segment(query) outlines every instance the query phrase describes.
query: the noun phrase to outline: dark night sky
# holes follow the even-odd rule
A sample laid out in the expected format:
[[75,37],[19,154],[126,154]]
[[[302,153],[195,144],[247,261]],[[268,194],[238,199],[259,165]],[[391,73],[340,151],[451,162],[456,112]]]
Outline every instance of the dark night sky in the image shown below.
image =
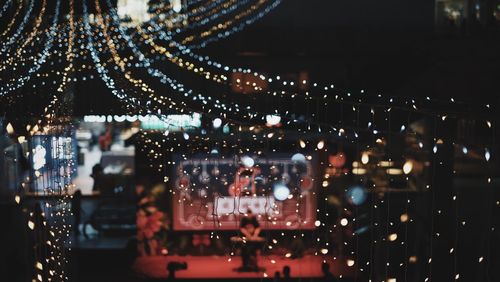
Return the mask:
[[[498,27],[473,31],[466,35],[461,35],[458,26],[455,30],[440,32],[434,25],[434,0],[409,0],[405,1],[387,0],[378,1],[362,0],[349,1],[335,0],[328,1],[320,0],[285,0],[279,7],[262,20],[227,40],[213,44],[207,52],[224,60],[238,61],[280,71],[291,69],[306,69],[316,76],[349,89],[363,89],[406,96],[457,97],[462,99],[493,98],[500,88],[500,31]],[[261,53],[261,57],[246,58],[238,55],[246,51]],[[228,53],[236,54],[235,58],[229,58]]]

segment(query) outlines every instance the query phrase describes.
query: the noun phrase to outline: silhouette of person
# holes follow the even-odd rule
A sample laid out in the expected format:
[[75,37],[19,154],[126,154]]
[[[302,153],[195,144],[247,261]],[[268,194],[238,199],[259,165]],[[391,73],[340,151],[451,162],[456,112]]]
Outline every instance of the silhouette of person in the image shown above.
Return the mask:
[[276,271],[274,275],[274,277],[273,282],[280,282],[281,280],[280,272],[278,271]]
[[324,262],[321,267],[322,267],[323,276],[321,281],[326,282],[336,282],[337,280],[329,270],[330,266],[328,263]]
[[290,275],[291,270],[289,266],[287,265],[283,267],[283,280],[281,281],[288,282],[292,281]]
[[73,229],[74,231],[74,235],[77,236],[81,233],[79,231],[79,227],[81,220],[81,199],[82,195],[81,190],[80,191],[79,189],[74,192],[73,197],[71,201],[71,212],[73,213],[74,219]]
[[243,266],[242,264],[242,270],[250,270],[250,271],[258,269],[257,262],[257,250],[263,240],[263,238],[259,236],[261,229],[256,217],[249,208],[246,214],[241,220],[240,227],[240,232],[242,233],[243,241],[241,252]]

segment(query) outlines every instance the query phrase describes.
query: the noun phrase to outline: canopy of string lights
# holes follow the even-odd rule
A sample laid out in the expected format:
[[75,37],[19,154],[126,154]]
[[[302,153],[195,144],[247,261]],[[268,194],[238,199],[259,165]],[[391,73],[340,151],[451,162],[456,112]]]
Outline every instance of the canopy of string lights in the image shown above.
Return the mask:
[[[256,268],[254,278],[268,278],[273,265],[290,264],[293,257],[317,258],[318,263],[334,265],[333,273],[301,270],[297,277],[312,278],[331,275],[347,281],[427,281],[437,280],[494,281],[493,269],[499,260],[492,250],[498,250],[499,173],[496,100],[475,99],[466,101],[449,93],[439,96],[394,94],[328,81],[328,69],[281,72],[281,68],[249,67],[246,60],[226,59],[224,50],[212,53],[207,48],[236,36],[244,36],[247,29],[277,12],[286,2],[281,0],[40,0],[4,0],[0,5],[0,153],[0,202],[12,209],[12,216],[0,222],[23,222],[13,231],[29,235],[25,277],[29,281],[78,281],[74,257],[78,255],[82,196],[115,198],[110,210],[126,219],[127,207],[133,207],[136,256],[130,271],[155,278],[166,276],[163,272],[176,255],[189,254],[186,239],[193,247],[214,246],[223,264],[232,266],[236,253],[245,253],[246,235],[243,222],[255,213],[264,234],[257,240],[268,269]],[[111,221],[97,204],[82,232],[90,225],[98,231]],[[99,163],[88,172],[85,158],[94,157],[94,147],[99,147]],[[99,169],[112,154],[122,156],[118,163]],[[160,275],[149,273],[155,264],[162,264]],[[208,278],[219,279],[222,274],[208,271]],[[127,166],[128,155],[134,155],[133,165]],[[2,279],[15,271],[0,272]],[[115,180],[100,175],[120,175]],[[242,239],[234,235],[240,231],[245,235]],[[202,278],[196,273],[185,278]],[[122,148],[132,146],[134,154]],[[117,142],[123,152],[115,152]],[[479,188],[473,194],[470,185]],[[478,202],[470,203],[474,194]]]

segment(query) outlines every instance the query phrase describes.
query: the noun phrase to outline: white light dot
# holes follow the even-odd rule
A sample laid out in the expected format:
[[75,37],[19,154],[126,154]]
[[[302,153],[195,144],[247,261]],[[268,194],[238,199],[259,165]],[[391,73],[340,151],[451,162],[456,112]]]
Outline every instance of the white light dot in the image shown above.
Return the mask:
[[346,218],[342,218],[340,222],[342,226],[346,226],[348,224],[348,220]]
[[317,145],[317,149],[321,150],[322,149],[324,148],[325,142],[322,140],[318,142]]
[[212,122],[213,128],[216,129],[220,128],[220,127],[222,124],[222,120],[219,118],[215,118]]

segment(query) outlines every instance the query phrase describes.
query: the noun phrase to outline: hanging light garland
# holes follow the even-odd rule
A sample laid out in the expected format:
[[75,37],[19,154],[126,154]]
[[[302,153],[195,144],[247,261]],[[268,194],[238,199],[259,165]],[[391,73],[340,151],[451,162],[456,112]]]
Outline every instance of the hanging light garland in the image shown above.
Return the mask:
[[59,16],[60,0],[58,0],[55,6],[56,6],[53,19],[51,28],[49,33],[47,34],[48,38],[45,45],[43,50],[39,53],[35,59],[34,64],[28,71],[28,75],[21,76],[7,82],[0,87],[0,97],[19,88],[23,86],[31,79],[32,75],[38,72],[42,65],[46,62],[46,58],[50,55],[50,50],[52,47],[54,39],[57,33],[56,29]]
[[[194,92],[159,69],[159,54],[176,66],[199,74],[224,86],[232,72],[246,72],[285,89],[265,92],[269,96],[281,96],[306,102],[305,107],[317,106],[316,114],[305,110],[308,119],[305,128],[296,128],[307,137],[313,133],[359,144],[360,135],[370,136],[376,144],[392,143],[390,135],[408,133],[411,125],[408,121],[395,129],[391,122],[391,112],[398,111],[436,118],[441,121],[462,116],[460,112],[443,114],[440,110],[427,110],[424,103],[435,103],[429,98],[420,99],[401,98],[398,105],[395,98],[379,95],[366,100],[363,92],[355,95],[348,93],[331,95],[336,89],[332,86],[309,82],[313,90],[302,95],[297,94],[293,88],[295,82],[281,80],[279,76],[266,76],[248,69],[225,66],[205,56],[199,56],[191,51],[213,40],[223,38],[230,30],[235,32],[236,22],[252,14],[243,12],[219,27],[212,27],[192,37],[187,37],[177,42],[178,34],[169,30],[167,25],[151,24],[152,28],[136,27],[137,38],[121,25],[116,12],[107,1],[111,17],[103,15],[99,2],[95,1],[96,13],[91,22],[86,1],[83,1],[83,19],[75,19],[73,1],[70,1],[69,25],[60,29],[62,35],[56,35],[60,1],[58,1],[51,26],[41,53],[33,58],[33,65],[28,67],[27,74],[15,81],[11,80],[0,86],[0,97],[22,87],[35,76],[41,75],[40,83],[45,83],[45,78],[59,73],[62,80],[58,84],[58,92],[64,92],[73,72],[95,69],[107,88],[126,105],[134,107],[128,110],[143,110],[166,121],[162,110],[169,108],[180,112],[193,111],[186,103],[187,99],[199,100],[202,105],[202,115],[213,119],[218,118],[217,125],[232,126],[231,136],[239,136],[233,141],[214,141],[207,137],[194,136],[184,131],[182,138],[166,136],[168,132],[162,133],[162,142],[155,141],[150,136],[158,133],[141,132],[145,150],[150,152],[151,162],[166,156],[165,152],[174,152],[179,148],[166,146],[165,142],[172,141],[185,144],[190,150],[211,153],[212,148],[206,144],[216,144],[223,148],[232,148],[242,153],[250,153],[254,148],[241,146],[239,134],[244,131],[250,132],[252,140],[263,146],[270,140],[283,140],[287,130],[272,128],[278,124],[301,124],[288,110],[275,109],[258,111],[249,106],[216,99],[209,95]],[[401,249],[409,260],[397,264],[406,272],[411,258],[408,253],[408,226],[414,218],[409,215],[410,200],[406,194],[405,212],[399,219],[406,229],[404,236],[392,229],[397,219],[392,218],[393,200],[389,196],[373,200],[371,209],[377,210],[385,209],[386,217],[373,218],[369,223],[380,231],[381,236],[372,235],[373,244],[379,244],[383,241],[387,252],[393,247]],[[365,261],[361,256],[358,245],[360,239],[354,234],[354,238],[345,241],[346,248],[352,250],[346,263],[348,267],[355,267],[363,270],[369,265],[371,275],[375,259],[372,255]],[[218,11],[232,12],[238,9],[235,1],[228,1],[227,5],[214,11],[215,6],[205,6],[206,10],[192,10],[200,27],[218,18]],[[179,94],[173,97],[159,96],[147,80],[137,78],[135,70],[142,69]],[[320,111],[327,111],[333,107],[340,107],[341,111],[357,113],[354,124],[347,123],[342,116],[335,125],[327,119],[318,117]],[[67,237],[69,230],[64,209],[54,214],[55,221],[49,242],[54,243],[57,236]],[[51,70],[45,75],[37,73],[48,58],[65,58],[67,63],[63,70]],[[331,242],[325,234],[315,234],[316,255],[329,257],[329,246]],[[23,48],[43,37],[38,36],[45,11],[43,7],[35,22],[33,30],[22,44]],[[357,222],[347,217],[342,217],[332,226],[328,226],[330,232],[351,226],[358,227]],[[394,257],[389,252],[382,258],[386,277],[390,282]],[[452,195],[456,210],[455,235],[460,236],[462,222],[458,217],[460,195]],[[421,142],[418,146],[422,149],[432,148],[433,155],[440,151],[440,141],[435,136],[431,144]],[[314,150],[327,152],[329,148],[326,139],[314,142]],[[410,160],[400,168],[408,179],[415,168]],[[361,153],[362,149],[356,149],[362,164],[369,165],[373,161],[370,155]],[[359,114],[362,109],[371,114],[367,126],[361,126]],[[66,174],[56,176],[65,180],[59,189],[65,191],[72,187]],[[64,261],[64,248],[55,248],[54,261]],[[485,162],[489,162],[494,151],[491,145],[483,150]],[[450,252],[454,260],[458,260],[458,238]],[[301,139],[296,150],[303,150],[312,143]],[[241,112],[236,120],[221,113],[232,111]],[[388,125],[376,124],[375,114],[383,116]],[[26,24],[24,15],[21,28],[13,33],[19,38]],[[429,258],[429,278],[432,279],[432,249]],[[28,227],[33,230],[38,227],[33,219],[28,222]],[[453,278],[460,279],[460,274],[455,264]],[[252,13],[262,8],[266,1],[260,1]],[[55,42],[65,42],[49,54]],[[50,274],[64,278],[64,270],[56,272]],[[318,221],[317,228],[329,223],[326,213],[326,222]],[[46,269],[41,261],[35,265],[38,270]],[[63,198],[57,206],[67,205],[68,198]],[[166,170],[163,162],[158,168],[159,173]],[[275,239],[268,246],[270,250],[279,241]],[[221,72],[216,74],[207,70],[206,66]],[[17,59],[3,52],[12,63]],[[445,105],[458,105],[453,98]],[[489,120],[483,120],[491,128],[495,125]],[[427,186],[433,192],[435,188],[432,181]],[[383,188],[373,184],[374,193]],[[156,41],[167,41],[167,47],[162,46]],[[437,236],[431,229],[431,243]],[[481,264],[488,255],[483,255],[478,260]],[[86,60],[85,55],[90,55],[91,65]],[[439,210],[431,207],[432,216]],[[469,147],[462,150],[465,154],[471,151]],[[276,123],[271,115],[281,118]],[[480,108],[491,110],[489,104]],[[14,46],[10,40],[4,46]],[[326,190],[329,181],[325,174]],[[182,59],[181,56],[189,56],[190,60]],[[142,49],[148,47],[149,54]],[[17,55],[25,53],[16,50]],[[346,211],[357,213],[355,209]],[[134,56],[127,55],[131,50]],[[249,81],[238,82],[243,85]],[[52,189],[46,193],[55,193]],[[49,214],[50,208],[44,214]]]

